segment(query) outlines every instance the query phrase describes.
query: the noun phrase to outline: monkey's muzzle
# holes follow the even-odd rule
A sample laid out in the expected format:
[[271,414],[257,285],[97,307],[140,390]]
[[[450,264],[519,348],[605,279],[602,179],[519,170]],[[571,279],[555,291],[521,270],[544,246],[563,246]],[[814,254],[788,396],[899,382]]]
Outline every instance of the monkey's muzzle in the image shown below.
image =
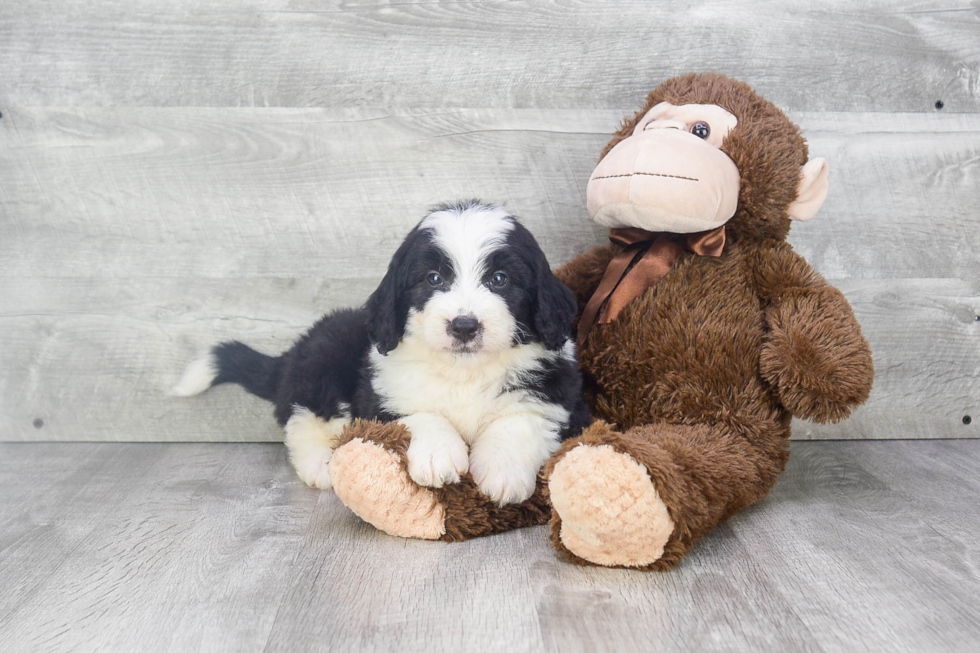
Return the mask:
[[587,187],[587,208],[595,223],[611,228],[635,227],[654,232],[693,233],[713,229],[727,222],[734,214],[737,206],[740,183],[739,171],[734,163],[724,152],[691,133],[677,129],[658,128],[640,132],[621,141],[601,160],[593,172]]

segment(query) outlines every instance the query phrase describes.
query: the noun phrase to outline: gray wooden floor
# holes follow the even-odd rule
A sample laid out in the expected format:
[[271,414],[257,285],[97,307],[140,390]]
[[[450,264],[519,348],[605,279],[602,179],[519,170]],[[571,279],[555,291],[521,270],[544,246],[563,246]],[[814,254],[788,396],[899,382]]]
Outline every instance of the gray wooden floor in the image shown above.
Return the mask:
[[980,635],[980,478],[980,441],[915,441],[795,442],[789,467],[769,499],[731,520],[702,542],[679,568],[665,575],[578,567],[561,562],[548,546],[543,526],[455,545],[402,540],[382,535],[350,514],[332,494],[308,490],[290,473],[281,444],[211,444],[0,443],[0,646],[5,652],[82,651],[598,651],[976,651]]

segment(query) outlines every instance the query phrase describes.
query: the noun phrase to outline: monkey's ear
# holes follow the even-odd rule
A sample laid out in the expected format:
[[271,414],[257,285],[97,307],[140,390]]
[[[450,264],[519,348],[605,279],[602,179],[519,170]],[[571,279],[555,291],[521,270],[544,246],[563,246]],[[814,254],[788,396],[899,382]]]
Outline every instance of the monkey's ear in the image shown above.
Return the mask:
[[797,195],[797,199],[788,206],[788,214],[791,219],[803,221],[808,220],[816,214],[822,205],[827,195],[828,189],[828,178],[829,168],[825,159],[818,157],[808,161],[801,169]]

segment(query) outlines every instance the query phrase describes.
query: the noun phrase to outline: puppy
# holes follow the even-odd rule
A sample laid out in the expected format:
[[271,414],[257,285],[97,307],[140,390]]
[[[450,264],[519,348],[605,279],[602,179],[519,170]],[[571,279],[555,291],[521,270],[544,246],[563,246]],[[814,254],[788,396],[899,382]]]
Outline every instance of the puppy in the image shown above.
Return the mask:
[[534,492],[538,470],[564,439],[577,435],[590,421],[570,333],[577,306],[572,292],[554,277],[544,255],[531,233],[503,208],[474,201],[436,207],[408,235],[394,255],[384,279],[363,308],[337,311],[322,318],[289,351],[274,359],[237,342],[222,343],[188,367],[173,393],[182,396],[194,395],[220,383],[234,383],[275,404],[275,417],[284,428],[289,457],[301,479],[313,488],[330,489],[329,462],[342,430],[354,417],[401,422],[412,435],[407,453],[409,474],[416,483],[433,488],[456,482],[469,470],[482,492],[500,505],[524,501]]

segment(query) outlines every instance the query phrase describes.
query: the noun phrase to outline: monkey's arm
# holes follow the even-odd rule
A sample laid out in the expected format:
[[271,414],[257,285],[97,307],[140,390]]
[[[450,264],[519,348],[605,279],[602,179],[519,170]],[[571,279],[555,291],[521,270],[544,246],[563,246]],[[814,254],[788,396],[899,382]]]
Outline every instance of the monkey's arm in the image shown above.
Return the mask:
[[611,259],[618,253],[619,249],[610,243],[594,247],[567,262],[553,271],[556,277],[574,292],[578,305],[578,315],[580,315],[599,284]]
[[762,374],[775,388],[784,406],[795,416],[820,423],[841,421],[868,398],[873,383],[874,371],[871,351],[849,304],[841,292],[829,284],[784,242],[776,246],[760,248],[754,258],[755,283],[763,303],[768,330],[760,360]]

